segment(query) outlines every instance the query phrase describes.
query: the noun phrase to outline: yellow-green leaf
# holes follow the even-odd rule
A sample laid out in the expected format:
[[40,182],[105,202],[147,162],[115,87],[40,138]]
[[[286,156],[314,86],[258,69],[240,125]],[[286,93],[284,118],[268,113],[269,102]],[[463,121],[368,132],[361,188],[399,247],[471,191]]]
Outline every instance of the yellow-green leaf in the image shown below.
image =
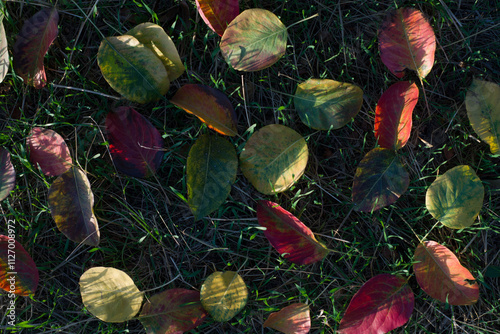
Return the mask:
[[492,154],[500,154],[500,86],[492,82],[483,81],[475,78],[467,93],[465,101],[469,119],[474,130],[478,134],[480,138],[490,146],[490,150]]
[[238,273],[231,271],[223,272],[215,272],[209,276],[201,287],[200,296],[201,302],[204,308],[216,321],[223,322],[230,320],[244,308],[248,300],[248,290],[245,283]]

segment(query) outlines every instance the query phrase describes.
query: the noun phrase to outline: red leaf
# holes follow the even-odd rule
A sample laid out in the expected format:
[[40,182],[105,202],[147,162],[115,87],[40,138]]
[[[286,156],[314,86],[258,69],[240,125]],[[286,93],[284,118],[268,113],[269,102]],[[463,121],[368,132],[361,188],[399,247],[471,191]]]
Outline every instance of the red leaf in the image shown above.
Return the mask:
[[47,176],[59,176],[72,167],[72,159],[69,150],[65,141],[59,134],[52,130],[39,127],[33,127],[27,140],[30,156],[30,161],[35,165],[38,163],[43,173]]
[[13,50],[13,63],[16,73],[22,77],[26,83],[32,85],[37,89],[44,87],[47,81],[43,63],[44,57],[48,50],[51,44],[57,36],[58,32],[58,27],[57,27],[59,16],[56,9],[45,8],[38,12],[32,17],[26,21],[17,37]]
[[12,164],[10,154],[8,150],[4,148],[0,148],[0,201],[1,201],[8,197],[8,196],[15,186],[15,179],[16,175],[15,170]]
[[447,302],[452,305],[468,305],[476,303],[479,297],[479,287],[471,273],[464,267],[460,263],[454,253],[444,246],[434,241],[425,241],[417,246],[414,256],[414,260],[419,262],[414,263],[414,269],[417,281],[420,287],[430,296],[442,302]]
[[350,302],[345,314],[340,323],[339,329],[338,333],[346,334],[371,333],[386,333],[405,324],[409,319],[413,311],[414,305],[414,296],[413,292],[403,277],[395,276],[388,274],[382,274],[374,277],[367,281],[353,297]]
[[258,221],[260,225],[267,228],[264,232],[266,237],[274,248],[281,254],[285,254],[284,257],[294,263],[301,264],[310,264],[321,260],[330,252],[325,246],[317,240],[311,230],[298,219],[289,212],[285,210],[275,203],[263,200],[258,202],[257,209],[257,213]]
[[390,13],[384,22],[379,32],[379,43],[380,55],[383,62],[393,74],[399,78],[403,78],[405,69],[417,71],[420,79],[425,78],[432,68],[434,61],[434,57],[436,44],[434,31],[421,12],[416,9],[410,8],[400,8]]
[[161,163],[163,155],[162,149],[163,141],[159,132],[146,118],[130,107],[120,107],[107,115],[105,124],[112,158],[117,170],[131,176],[138,177],[146,177],[154,173]]
[[239,4],[238,0],[196,0],[197,9],[200,15],[206,24],[215,32],[220,36],[222,36],[225,30],[228,25],[239,13]]
[[272,313],[266,321],[264,322],[263,327],[269,327],[287,334],[306,334],[310,331],[311,325],[309,306],[303,303],[294,303],[282,309],[278,312]]
[[139,319],[145,327],[148,334],[154,334],[158,333],[167,334],[181,334],[197,327],[203,322],[207,314],[200,301],[200,292],[184,289],[170,289],[152,296],[146,304],[144,305]]
[[409,138],[412,125],[412,112],[418,100],[419,91],[415,83],[412,84],[406,80],[402,82],[398,82],[392,85],[383,93],[376,106],[375,123],[375,136],[378,140],[379,147],[396,150],[405,146]]
[[[8,236],[0,235],[0,288],[8,292],[23,296],[35,293],[39,280],[39,272],[34,262],[31,257],[26,251],[22,245]],[[9,235],[14,234],[13,226],[9,224],[7,226]]]

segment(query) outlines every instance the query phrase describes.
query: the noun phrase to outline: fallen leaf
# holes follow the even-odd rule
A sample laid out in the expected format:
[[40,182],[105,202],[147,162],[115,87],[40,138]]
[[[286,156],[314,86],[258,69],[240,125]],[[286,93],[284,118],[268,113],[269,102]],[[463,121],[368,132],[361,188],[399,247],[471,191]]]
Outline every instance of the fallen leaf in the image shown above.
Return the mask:
[[67,171],[72,166],[73,162],[69,150],[65,141],[59,134],[52,130],[39,127],[33,127],[26,141],[29,150],[30,160],[34,165],[38,164],[43,172],[46,176],[58,176]]
[[220,36],[222,36],[229,23],[239,14],[239,0],[196,0],[197,9],[204,22],[208,25],[209,28],[215,32]]
[[268,319],[264,322],[263,327],[268,327],[282,332],[286,334],[306,334],[310,332],[311,324],[309,306],[303,303],[294,303],[282,309],[278,312],[271,313]]

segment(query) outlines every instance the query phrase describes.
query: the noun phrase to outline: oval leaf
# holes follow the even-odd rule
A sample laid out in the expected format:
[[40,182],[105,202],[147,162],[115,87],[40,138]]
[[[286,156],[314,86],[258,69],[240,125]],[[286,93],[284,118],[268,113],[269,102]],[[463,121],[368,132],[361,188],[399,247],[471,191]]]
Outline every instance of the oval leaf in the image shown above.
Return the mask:
[[224,135],[233,136],[237,136],[237,118],[231,103],[225,94],[218,90],[204,85],[194,84],[186,84],[177,91],[170,101],[187,112],[196,116],[203,122],[204,122],[212,129]]
[[109,37],[103,40],[100,45],[97,56],[98,64],[105,79],[113,89],[128,99],[140,103],[145,103],[158,100],[169,90],[170,82],[166,68],[154,52],[138,41],[135,37],[128,35]]
[[216,321],[221,322],[228,321],[241,311],[246,305],[248,298],[248,290],[241,276],[232,271],[223,272],[215,272],[208,277],[201,288],[200,294],[201,302],[204,308]]
[[196,5],[199,13],[205,23],[215,32],[220,36],[222,36],[225,30],[228,25],[239,13],[239,0],[196,0]]
[[187,161],[187,172],[188,204],[197,220],[211,213],[219,208],[224,202],[231,191],[231,187],[236,179],[238,161],[236,152],[232,144],[223,138],[205,134],[199,138],[190,150]]
[[412,112],[418,100],[419,91],[415,83],[412,84],[406,80],[402,82],[398,82],[392,85],[383,93],[376,106],[375,121],[375,136],[378,140],[380,147],[397,150],[405,146],[410,136],[412,124]]
[[265,236],[276,250],[287,259],[294,263],[301,264],[310,264],[322,260],[329,252],[325,245],[317,241],[312,231],[293,215],[275,203],[268,201],[260,200],[257,206],[257,215],[259,224],[267,229],[264,232]]
[[347,334],[370,333],[386,333],[405,324],[409,319],[413,311],[414,305],[414,295],[405,278],[388,274],[380,274],[368,280],[352,298],[342,320],[341,320],[338,333]]
[[67,171],[72,165],[72,159],[69,150],[65,141],[59,134],[52,130],[38,127],[33,127],[27,140],[30,157],[30,161],[34,164],[38,164],[43,172],[46,176],[58,176]]
[[404,76],[404,70],[408,69],[416,71],[420,79],[424,79],[433,67],[436,44],[434,31],[421,12],[413,8],[401,8],[391,12],[383,23],[378,35],[379,39],[379,43],[380,55],[383,62],[396,77],[401,78]]
[[169,81],[172,81],[176,79],[184,73],[184,67],[174,43],[161,26],[147,22],[138,25],[126,33],[126,34],[134,37],[152,51],[162,62],[168,74]]
[[162,149],[163,141],[159,132],[148,120],[132,108],[122,106],[109,113],[106,118],[105,124],[110,151],[113,161],[118,171],[131,176],[145,178],[155,173],[162,161],[163,153]]
[[500,154],[500,86],[495,83],[474,79],[472,84],[468,89],[465,101],[468,115],[471,125],[480,138],[490,146],[491,153],[496,155]]
[[294,103],[302,122],[313,129],[322,130],[337,129],[342,127],[352,120],[356,116],[360,109],[363,101],[363,92],[358,86],[350,84],[327,79],[310,79],[298,85],[294,98]]
[[15,186],[15,181],[16,173],[11,161],[11,156],[8,150],[4,148],[0,148],[0,201],[1,201],[8,197],[8,196]]
[[268,327],[282,332],[286,334],[306,334],[310,332],[311,325],[309,305],[302,303],[294,303],[282,309],[278,312],[272,313],[266,321],[264,322],[263,327]]
[[95,246],[99,245],[100,234],[97,220],[93,212],[94,197],[88,180],[85,173],[77,167],[73,167],[59,176],[50,187],[48,195],[48,202],[51,214],[59,230],[71,240],[75,242]]
[[58,21],[59,17],[58,12],[55,8],[46,8],[41,10],[25,22],[18,36],[15,44],[13,48],[13,65],[16,73],[24,79],[27,84],[32,85],[37,89],[44,87],[47,81],[43,63],[44,57],[50,46],[57,36],[58,32]]
[[476,303],[479,297],[479,287],[471,273],[464,267],[460,263],[458,259],[452,251],[434,241],[425,241],[417,246],[414,256],[415,262],[413,266],[418,284],[429,296],[442,302],[447,302],[452,305],[468,305]]
[[8,45],[5,31],[3,23],[3,19],[4,15],[3,13],[5,9],[4,4],[1,0],[0,3],[0,83],[3,81],[8,71],[9,65],[9,60]]
[[234,69],[242,71],[257,71],[269,67],[275,63],[285,54],[288,34],[286,28],[276,15],[269,11],[255,8],[246,10],[240,14],[229,24],[224,33],[221,40],[220,47],[222,54],[225,59]]
[[201,324],[207,315],[200,302],[200,292],[184,289],[170,289],[157,294],[151,297],[143,306],[139,319],[144,326],[148,334],[178,334],[186,332],[195,328]]
[[[39,280],[39,272],[34,262],[23,246],[12,238],[4,235],[0,235],[0,288],[10,293],[25,296],[35,293]],[[14,235],[15,232],[9,224],[7,226],[9,235]]]
[[448,170],[445,174],[438,176],[428,189],[426,195],[426,207],[434,218],[449,228],[459,229],[468,227],[472,225],[477,217],[483,205],[484,191],[484,187],[479,179],[473,169],[466,165],[461,165]]
[[140,310],[143,299],[143,294],[136,286],[131,278],[124,271],[109,267],[95,267],[86,271],[80,278],[80,291],[83,303],[90,313],[103,321],[116,323],[126,321],[132,319]]
[[308,149],[305,139],[295,131],[285,126],[276,124],[272,124],[264,127],[252,135],[248,140],[243,151],[240,155],[240,167],[244,175],[260,193],[269,195],[285,191],[293,185],[303,174],[308,161]]
[[355,205],[354,210],[365,212],[371,212],[394,203],[406,190],[409,184],[409,175],[397,157],[394,151],[382,148],[375,148],[366,154],[358,166],[354,177],[352,193],[352,199]]

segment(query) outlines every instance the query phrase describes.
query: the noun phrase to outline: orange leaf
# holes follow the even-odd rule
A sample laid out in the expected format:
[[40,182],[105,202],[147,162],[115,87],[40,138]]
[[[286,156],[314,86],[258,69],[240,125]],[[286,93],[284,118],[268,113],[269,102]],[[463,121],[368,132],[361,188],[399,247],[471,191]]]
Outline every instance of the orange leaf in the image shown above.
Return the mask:
[[294,303],[282,309],[278,312],[271,313],[268,319],[264,322],[263,327],[269,327],[287,334],[306,334],[310,331],[311,325],[309,306],[303,303]]
[[207,25],[215,32],[220,36],[222,36],[225,30],[228,25],[239,13],[239,4],[238,0],[196,0],[196,5],[199,13],[202,18]]

